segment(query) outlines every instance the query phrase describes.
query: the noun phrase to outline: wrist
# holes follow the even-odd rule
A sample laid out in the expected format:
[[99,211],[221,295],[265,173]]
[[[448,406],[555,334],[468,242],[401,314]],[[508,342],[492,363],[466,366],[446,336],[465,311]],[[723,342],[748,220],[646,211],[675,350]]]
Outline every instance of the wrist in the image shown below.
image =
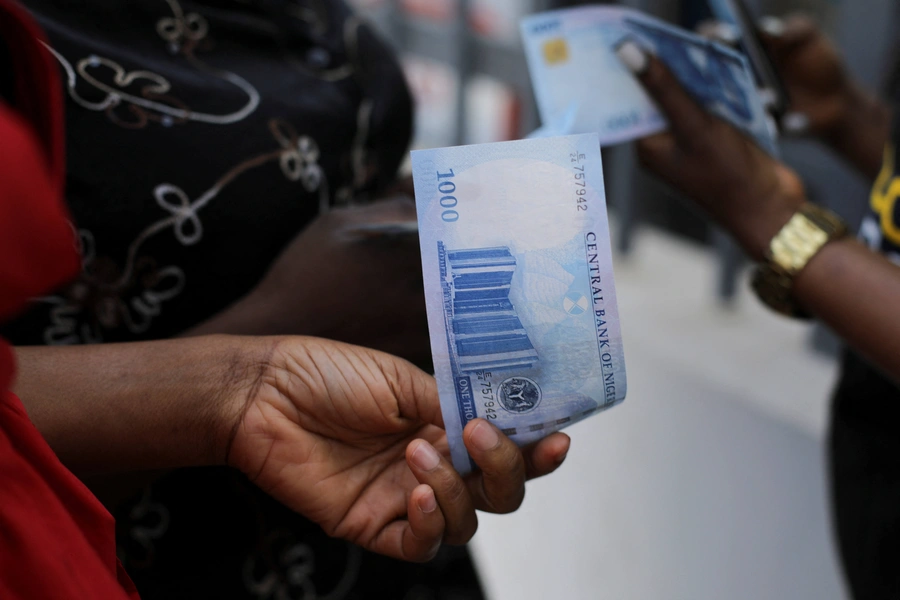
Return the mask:
[[807,318],[810,313],[796,300],[794,283],[821,251],[831,243],[846,236],[847,232],[846,224],[836,215],[829,210],[810,204],[805,204],[773,240],[765,263],[759,265],[753,277],[752,285],[762,301],[775,311],[790,317]]
[[245,416],[261,390],[271,378],[275,369],[273,361],[279,338],[271,337],[243,337],[222,335],[213,337],[219,347],[218,367],[220,371],[215,376],[219,382],[217,388],[210,396],[211,405],[215,407],[214,416],[209,425],[210,464],[231,466],[241,468],[234,461],[233,449]]
[[806,201],[805,191],[797,175],[785,167],[777,166],[778,191],[770,195],[766,201],[758,203],[753,214],[746,215],[745,219],[748,226],[742,236],[738,236],[738,241],[751,259],[755,262],[762,262],[768,253],[772,240],[791,219]]
[[38,347],[16,349],[20,367],[16,390],[34,423],[59,457],[72,471],[82,475],[139,471],[225,464],[229,440],[252,388],[266,361],[268,339],[213,336],[192,339],[52,348]]

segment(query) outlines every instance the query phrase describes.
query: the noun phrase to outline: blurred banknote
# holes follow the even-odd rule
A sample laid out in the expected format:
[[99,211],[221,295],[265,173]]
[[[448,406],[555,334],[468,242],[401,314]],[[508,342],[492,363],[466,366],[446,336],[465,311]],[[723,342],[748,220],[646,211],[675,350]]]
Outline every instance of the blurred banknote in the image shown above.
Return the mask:
[[742,54],[633,10],[615,7],[581,7],[538,14],[525,18],[521,24],[527,59],[543,125],[540,131],[556,135],[571,133],[598,132],[603,146],[631,140],[666,129],[665,119],[634,77],[618,60],[614,50],[626,41],[632,41],[655,54],[664,62],[692,95],[710,112],[728,121],[756,140],[759,145],[772,154],[777,154],[773,127],[760,99],[748,61]]
[[744,0],[708,0],[709,7],[716,21],[730,29],[729,35],[742,53],[747,56],[752,70],[755,74],[758,87],[762,88],[761,95],[764,106],[769,106],[777,115],[783,115],[789,104],[788,94],[782,80],[756,32],[756,26]]
[[462,441],[462,430],[469,421],[479,417],[489,420],[522,446],[624,400],[626,377],[612,266],[599,139],[596,133],[413,152],[412,161],[430,335],[443,415],[454,464],[463,474],[473,468]]

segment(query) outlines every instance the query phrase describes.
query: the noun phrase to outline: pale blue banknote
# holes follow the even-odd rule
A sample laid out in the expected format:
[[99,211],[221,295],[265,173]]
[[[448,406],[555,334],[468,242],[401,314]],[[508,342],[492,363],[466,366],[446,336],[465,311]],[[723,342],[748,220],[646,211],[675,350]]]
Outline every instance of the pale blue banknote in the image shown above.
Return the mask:
[[727,24],[733,27],[741,27],[741,21],[739,17],[738,11],[732,0],[708,0],[707,3],[715,19],[719,21]]
[[462,430],[470,420],[480,417],[492,422],[522,446],[624,400],[626,389],[626,374],[613,275],[599,138],[596,133],[571,136],[417,151],[411,153],[430,336],[442,409],[454,464],[464,474],[473,468],[462,441]]
[[788,94],[776,68],[769,57],[756,31],[756,25],[743,0],[708,0],[708,5],[715,20],[732,28],[732,33],[735,37],[737,49],[747,56],[750,65],[755,75],[758,87],[762,89],[761,96],[764,104],[780,115],[787,111],[789,101]]
[[728,121],[756,140],[759,145],[773,155],[777,154],[774,127],[761,102],[747,58],[730,49],[633,10],[618,7],[594,6],[553,11],[525,17],[521,25],[527,60],[544,130],[556,134],[598,132],[603,146],[636,139],[663,130],[667,125],[663,116],[632,74],[618,60],[614,50],[625,41],[633,41],[662,59],[690,93],[710,112]]

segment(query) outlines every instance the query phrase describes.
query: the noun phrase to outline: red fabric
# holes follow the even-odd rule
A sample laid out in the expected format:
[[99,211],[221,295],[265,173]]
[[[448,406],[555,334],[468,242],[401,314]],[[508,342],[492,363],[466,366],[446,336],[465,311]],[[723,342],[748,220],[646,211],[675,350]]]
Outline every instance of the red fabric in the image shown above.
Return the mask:
[[[114,519],[82,483],[62,465],[27,416],[22,404],[9,390],[14,374],[14,357],[8,345],[0,340],[0,599],[82,599],[137,600],[136,590],[115,557]],[[21,308],[29,298],[45,292],[76,274],[79,266],[73,232],[61,199],[64,172],[61,101],[55,66],[49,54],[39,45],[40,32],[19,6],[9,0],[0,0],[0,38],[12,49],[16,111],[0,102],[0,321]]]
[[[12,600],[101,599],[121,600],[138,598],[136,590],[116,559],[114,519],[83,484],[63,466],[29,420],[21,403],[12,393],[5,392],[0,401],[0,553],[0,598]],[[0,360],[7,368],[6,377],[11,376],[12,355],[5,345],[0,351],[4,355]]]
[[64,177],[62,104],[56,66],[50,54],[40,46],[38,29],[18,5],[8,0],[0,0],[0,37],[12,52],[16,112],[0,103],[0,222],[0,319],[7,318],[29,298],[44,292],[72,276],[78,268],[74,233],[67,220],[61,196]]

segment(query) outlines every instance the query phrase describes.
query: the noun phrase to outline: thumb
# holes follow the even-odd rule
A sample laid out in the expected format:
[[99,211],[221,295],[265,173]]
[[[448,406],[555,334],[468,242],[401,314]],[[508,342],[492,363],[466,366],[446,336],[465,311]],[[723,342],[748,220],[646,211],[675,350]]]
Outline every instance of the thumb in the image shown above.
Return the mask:
[[396,399],[401,418],[419,421],[444,428],[444,424],[436,379],[406,360],[386,353],[370,350],[377,366],[381,370]]

